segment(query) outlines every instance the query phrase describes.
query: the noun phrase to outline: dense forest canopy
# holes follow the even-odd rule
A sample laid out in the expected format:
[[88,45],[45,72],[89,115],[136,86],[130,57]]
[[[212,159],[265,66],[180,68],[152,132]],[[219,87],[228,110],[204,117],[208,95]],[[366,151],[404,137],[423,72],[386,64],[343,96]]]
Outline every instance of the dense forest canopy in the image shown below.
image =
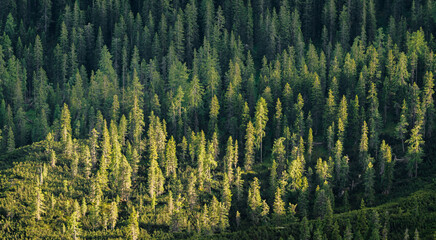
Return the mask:
[[436,134],[434,98],[436,2],[431,0],[144,0],[0,0],[0,236],[7,239],[175,239],[413,239],[436,239]]

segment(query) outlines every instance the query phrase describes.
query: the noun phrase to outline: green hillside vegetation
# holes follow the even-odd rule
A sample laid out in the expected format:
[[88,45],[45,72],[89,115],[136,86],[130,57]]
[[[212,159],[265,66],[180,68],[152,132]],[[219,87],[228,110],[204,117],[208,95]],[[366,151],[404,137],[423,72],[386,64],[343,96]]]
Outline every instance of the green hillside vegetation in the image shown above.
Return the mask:
[[436,114],[434,101],[436,6],[435,0],[303,0],[147,0],[139,1],[117,0],[2,0],[0,4],[0,239],[268,239],[337,240],[436,239]]

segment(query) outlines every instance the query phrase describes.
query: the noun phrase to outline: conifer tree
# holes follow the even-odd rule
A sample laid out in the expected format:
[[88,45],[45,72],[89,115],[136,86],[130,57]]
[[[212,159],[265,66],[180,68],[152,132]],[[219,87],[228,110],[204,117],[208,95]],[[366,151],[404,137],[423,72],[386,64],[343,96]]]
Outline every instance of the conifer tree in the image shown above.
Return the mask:
[[365,189],[365,195],[368,203],[371,204],[373,203],[374,199],[374,177],[375,177],[373,165],[371,160],[370,158],[365,171],[364,181]]
[[418,124],[411,130],[410,138],[405,142],[409,145],[408,148],[407,153],[406,155],[408,159],[408,164],[409,176],[414,176],[416,179],[418,172],[418,164],[422,162],[422,157],[424,154],[422,146],[425,143],[422,136],[421,131],[421,126],[422,125]]
[[156,147],[154,142],[151,142],[150,149],[149,148],[150,154],[150,158],[149,156],[150,161],[150,165],[148,169],[148,192],[151,198],[154,198],[162,193],[164,189],[163,190],[164,182],[164,178],[161,170],[157,161],[158,160],[158,156]]
[[230,180],[227,175],[226,173],[224,176],[223,182],[222,193],[222,201],[227,210],[229,210],[231,206],[232,196],[231,190],[230,187]]
[[324,115],[324,125],[325,127],[330,126],[335,119],[336,113],[336,106],[335,97],[332,89],[329,89],[328,93],[328,97],[326,101],[326,105]]
[[401,140],[403,152],[405,152],[404,143],[405,137],[406,132],[407,134],[407,128],[409,124],[408,125],[407,117],[408,115],[407,110],[407,105],[405,100],[403,100],[403,103],[401,113],[400,120],[398,124],[395,129],[396,137]]
[[276,188],[277,184],[277,164],[274,158],[273,160],[270,172],[270,185],[272,190],[274,190]]
[[174,139],[172,135],[171,137],[167,144],[166,145],[166,155],[165,153],[166,159],[165,157],[166,161],[165,171],[166,177],[173,176],[174,178],[176,173],[178,162],[177,164],[176,148],[176,144]]
[[118,187],[120,190],[120,194],[123,200],[129,199],[128,198],[130,192],[130,188],[132,184],[131,180],[132,170],[132,169],[125,156],[122,156],[122,158],[120,166],[117,174],[118,182]]
[[14,133],[12,129],[12,127],[8,127],[7,130],[8,130],[7,135],[7,151],[10,152],[14,150],[15,148],[15,140]]
[[282,199],[281,195],[282,195],[281,191],[283,191],[279,188],[278,187],[275,194],[275,198],[273,207],[274,217],[276,221],[280,221],[281,217],[285,214],[285,204]]
[[97,162],[97,157],[98,141],[98,137],[99,133],[94,128],[91,130],[89,142],[90,144],[90,151],[91,161],[94,168]]
[[64,103],[64,104],[61,115],[61,130],[62,128],[61,136],[62,142],[65,144],[67,141],[69,136],[71,136],[72,129],[71,128],[71,119],[70,112],[66,103]]
[[109,220],[112,231],[115,227],[118,219],[118,207],[116,201],[113,201],[110,206],[110,215]]
[[139,100],[135,95],[133,101],[133,106],[130,112],[129,116],[129,120],[131,135],[132,139],[133,145],[137,150],[139,148],[142,134],[145,123],[144,122],[144,117],[142,108],[139,105]]
[[369,102],[369,131],[370,135],[369,142],[369,146],[373,149],[375,149],[378,144],[379,140],[379,134],[381,126],[381,117],[378,109],[379,105],[377,96],[377,92],[376,87],[374,83],[371,83],[371,86],[369,91],[368,92],[368,96],[367,98]]
[[268,119],[268,113],[267,104],[264,98],[261,97],[257,103],[256,105],[255,118],[255,127],[256,145],[257,149],[260,149],[260,159],[262,163],[262,146],[263,138],[265,135],[265,129]]
[[254,163],[254,157],[255,137],[255,129],[251,121],[249,121],[247,125],[247,128],[245,138],[246,139],[245,146],[245,158],[244,167],[245,171],[250,171],[253,163]]
[[41,220],[41,216],[44,212],[44,208],[45,208],[44,204],[45,198],[40,186],[36,186],[35,188],[35,192],[36,196],[35,197],[33,214],[35,218],[37,221]]
[[71,231],[72,237],[74,240],[79,239],[79,236],[81,231],[79,225],[79,218],[80,212],[77,210],[75,210],[70,217],[68,222],[69,230]]
[[209,132],[212,133],[218,131],[218,116],[220,108],[219,102],[217,97],[218,96],[214,95],[210,104],[210,109],[209,118],[210,116],[209,125]]
[[364,169],[366,168],[368,159],[368,138],[367,134],[368,132],[368,128],[365,120],[363,123],[362,129],[361,133],[362,132],[359,148],[359,154],[360,160],[364,167]]
[[129,240],[135,240],[139,238],[140,231],[139,226],[138,219],[138,215],[134,207],[132,207],[132,210],[129,217],[126,232],[127,230],[127,236]]
[[240,167],[238,166],[236,170],[235,181],[236,191],[236,195],[237,201],[241,201],[244,188],[244,180],[242,178],[242,171]]
[[275,109],[276,111],[274,117],[275,133],[275,137],[278,138],[282,132],[282,105],[280,101],[280,98],[277,98],[276,109]]
[[101,145],[102,151],[101,156],[100,169],[104,170],[106,171],[109,166],[109,164],[111,153],[111,145],[109,132],[107,126],[106,120],[104,120],[103,127],[103,133]]
[[304,216],[300,224],[300,239],[305,240],[309,240],[310,238],[310,230],[308,220],[306,216]]
[[380,171],[382,174],[382,182],[385,194],[389,194],[390,190],[391,189],[394,175],[394,167],[395,163],[396,162],[392,161],[392,155],[391,148],[383,139],[380,149],[382,159],[381,160],[380,167]]
[[260,194],[260,188],[259,183],[257,178],[255,177],[251,183],[249,188],[247,201],[248,201],[249,210],[251,218],[254,222],[258,222],[261,213],[262,201]]
[[294,106],[296,119],[294,124],[296,132],[299,136],[303,136],[304,128],[304,113],[303,109],[304,105],[304,101],[301,94],[299,94],[297,98],[297,102]]

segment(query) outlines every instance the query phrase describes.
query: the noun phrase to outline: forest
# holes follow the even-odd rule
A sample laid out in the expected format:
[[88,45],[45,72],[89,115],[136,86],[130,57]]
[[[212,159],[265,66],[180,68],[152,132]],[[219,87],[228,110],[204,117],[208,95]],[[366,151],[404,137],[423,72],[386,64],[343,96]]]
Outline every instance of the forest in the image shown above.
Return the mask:
[[0,239],[222,239],[339,240],[436,239],[436,115],[434,90],[436,69],[436,0],[71,0],[0,0]]

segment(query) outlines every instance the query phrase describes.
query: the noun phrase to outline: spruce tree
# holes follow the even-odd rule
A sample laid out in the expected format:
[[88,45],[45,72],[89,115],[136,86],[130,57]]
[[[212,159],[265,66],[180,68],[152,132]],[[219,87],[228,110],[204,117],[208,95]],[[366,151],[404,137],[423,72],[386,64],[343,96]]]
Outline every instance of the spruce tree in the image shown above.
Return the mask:
[[64,103],[64,104],[61,115],[61,138],[63,143],[65,144],[67,141],[69,136],[71,136],[72,129],[71,126],[71,119],[70,112],[66,103]]
[[245,171],[250,171],[253,163],[254,163],[254,155],[255,139],[255,129],[251,121],[249,121],[247,125],[247,128],[245,138],[246,139],[245,146],[245,158],[244,167]]
[[136,208],[132,207],[132,210],[129,216],[128,223],[126,231],[127,231],[127,236],[129,240],[135,240],[139,238],[140,230],[138,220],[138,214],[135,209]]
[[418,164],[422,162],[422,157],[424,154],[422,146],[425,143],[422,136],[421,130],[421,126],[422,125],[418,124],[411,130],[410,138],[405,142],[408,144],[408,148],[407,153],[406,155],[408,160],[408,164],[409,176],[414,176],[416,179],[418,172]]
[[267,104],[264,98],[261,97],[257,103],[256,105],[255,118],[255,122],[254,126],[255,126],[256,145],[257,149],[260,149],[260,161],[262,162],[263,153],[262,152],[262,145],[263,139],[265,135],[265,130],[268,119],[268,111]]

